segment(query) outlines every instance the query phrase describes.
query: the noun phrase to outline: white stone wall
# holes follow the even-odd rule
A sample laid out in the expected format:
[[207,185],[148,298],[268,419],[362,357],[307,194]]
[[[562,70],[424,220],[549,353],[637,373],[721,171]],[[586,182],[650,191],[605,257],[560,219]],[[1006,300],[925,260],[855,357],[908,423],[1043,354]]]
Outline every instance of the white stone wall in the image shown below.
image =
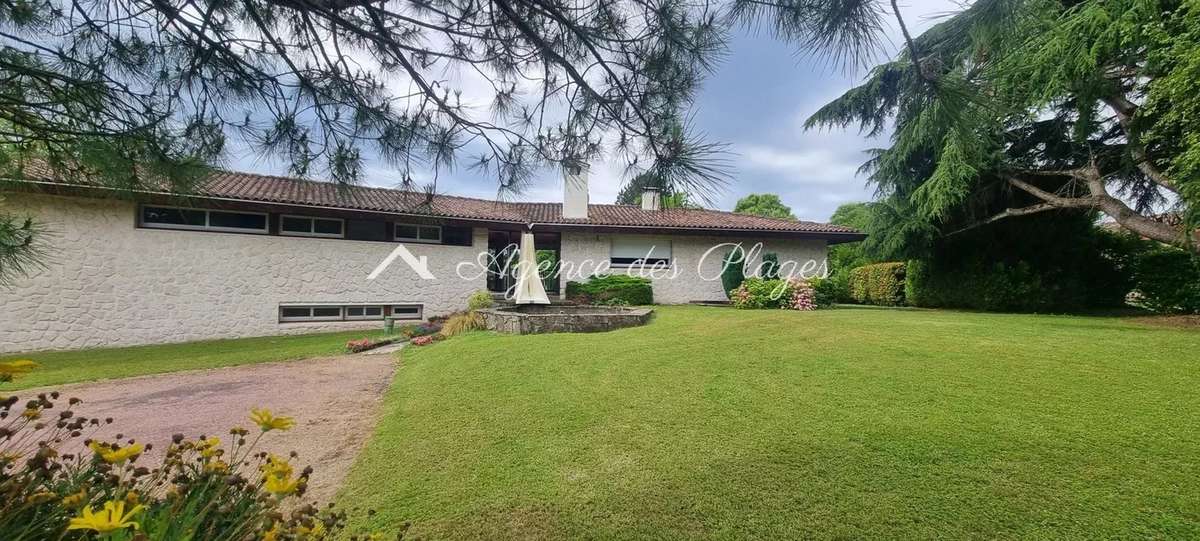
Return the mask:
[[[740,242],[744,249],[750,250],[758,243],[762,243],[761,249],[753,250],[748,265],[750,274],[760,267],[762,253],[776,252],[780,262],[793,261],[800,267],[812,260],[814,268],[824,263],[826,255],[826,243],[821,240],[764,239],[729,237],[677,236],[669,237],[672,247],[672,265],[669,271],[648,272],[646,277],[651,278],[655,303],[678,304],[694,301],[720,301],[727,300],[719,279],[723,257],[733,247],[723,244]],[[597,273],[596,265],[609,260],[613,236],[634,237],[639,235],[623,235],[565,232],[562,237],[562,259],[566,275],[559,282],[564,289],[567,281],[579,281]],[[608,274],[627,273],[628,269],[612,268]],[[662,239],[667,235],[640,235],[645,238]]]
[[466,281],[455,274],[455,266],[461,261],[473,261],[487,246],[486,228],[474,229],[474,247],[407,244],[415,256],[426,256],[436,280],[423,280],[399,260],[373,282],[366,275],[395,248],[392,243],[135,228],[136,206],[133,202],[20,194],[4,194],[3,210],[33,217],[47,228],[51,256],[46,268],[0,292],[0,353],[39,350],[129,345],[359,328],[379,328],[382,322],[278,323],[278,305],[290,302],[320,302],[423,303],[425,317],[463,309],[469,293],[486,287],[484,276]]

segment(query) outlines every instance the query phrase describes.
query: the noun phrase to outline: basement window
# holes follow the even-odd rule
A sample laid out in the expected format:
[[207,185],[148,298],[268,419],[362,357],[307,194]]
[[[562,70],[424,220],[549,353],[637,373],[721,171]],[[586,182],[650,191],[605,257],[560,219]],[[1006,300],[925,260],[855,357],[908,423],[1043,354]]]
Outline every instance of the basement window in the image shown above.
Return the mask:
[[340,306],[280,306],[280,322],[313,321],[339,321],[343,319],[343,308]]
[[347,320],[383,320],[384,306],[373,305],[371,306],[345,306],[345,316]]
[[423,304],[390,305],[383,303],[333,304],[314,303],[310,305],[298,304],[280,304],[279,309],[279,322],[297,322],[359,321],[383,320],[387,312],[397,319],[410,319],[421,320],[423,313]]
[[268,233],[267,213],[224,211],[175,207],[143,205],[139,217],[139,224],[143,227],[150,228],[266,234]]
[[290,236],[322,237],[331,238],[344,238],[344,223],[343,219],[292,215],[282,215],[280,219],[280,234]]
[[408,305],[393,305],[391,308],[391,316],[395,319],[409,319],[418,320],[422,319],[423,305],[415,304]]
[[421,242],[428,243],[441,243],[442,239],[442,227],[436,226],[413,224],[406,224],[396,223],[394,230],[394,240],[399,241]]

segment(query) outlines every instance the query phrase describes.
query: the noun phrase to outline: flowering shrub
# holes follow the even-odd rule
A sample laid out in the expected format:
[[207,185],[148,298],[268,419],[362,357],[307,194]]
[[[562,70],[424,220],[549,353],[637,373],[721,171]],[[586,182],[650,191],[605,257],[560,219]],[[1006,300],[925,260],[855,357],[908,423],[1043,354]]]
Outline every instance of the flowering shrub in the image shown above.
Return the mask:
[[[124,541],[145,540],[321,540],[346,537],[346,514],[333,508],[300,504],[313,469],[294,470],[289,458],[257,450],[258,443],[266,432],[291,429],[295,421],[263,409],[253,410],[250,419],[257,431],[236,427],[229,430],[226,442],[216,435],[191,439],[174,435],[160,464],[142,466],[138,461],[152,446],[119,435],[113,442],[94,438],[99,429],[114,422],[80,415],[74,410],[82,402],[74,398],[62,400],[56,391],[22,402],[15,396],[0,401],[0,540],[17,541],[52,539]],[[31,361],[0,362],[0,379],[8,382],[36,366]],[[349,539],[368,539],[353,534]]]
[[787,303],[781,306],[782,308],[805,311],[815,310],[817,308],[815,290],[807,281],[796,279],[792,279],[788,281],[788,288],[790,291],[790,296]]
[[396,342],[394,338],[370,339],[372,338],[362,338],[355,340],[351,340],[346,343],[345,349],[351,353],[358,353]]
[[431,344],[436,341],[440,340],[444,338],[444,336],[440,334],[434,334],[430,335],[419,336],[414,338],[410,340],[410,344],[416,346],[423,346]]
[[788,283],[782,280],[768,280],[756,277],[751,277],[743,281],[741,285],[734,289],[731,296],[731,302],[736,308],[749,309],[776,308],[782,307],[791,298]]
[[752,309],[775,308],[798,310],[813,310],[818,308],[815,291],[812,285],[807,281],[798,279],[780,280],[782,279],[769,280],[755,277],[746,279],[739,287],[734,289],[731,295],[731,301],[734,307],[742,309]]

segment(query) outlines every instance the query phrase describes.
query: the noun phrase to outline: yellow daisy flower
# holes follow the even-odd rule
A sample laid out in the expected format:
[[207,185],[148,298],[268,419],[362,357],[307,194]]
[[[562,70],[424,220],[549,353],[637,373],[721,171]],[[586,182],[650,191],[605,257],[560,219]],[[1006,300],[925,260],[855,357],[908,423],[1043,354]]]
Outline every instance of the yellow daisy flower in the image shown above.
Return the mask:
[[93,441],[89,443],[89,447],[106,462],[113,464],[120,464],[141,454],[145,448],[144,444],[138,443],[132,444],[122,448],[118,448],[113,445]]
[[279,522],[275,522],[270,530],[264,532],[261,541],[278,541],[278,537],[280,532],[280,526]]
[[79,492],[68,495],[61,500],[62,505],[66,507],[76,507],[82,504],[87,500],[88,496],[85,488],[81,488]]
[[265,480],[266,477],[290,477],[294,470],[287,460],[273,454],[268,454],[267,461],[260,468]]
[[221,450],[219,447],[221,440],[217,437],[214,436],[198,442],[197,447],[201,456],[206,458],[210,458],[220,454]]
[[268,492],[280,496],[288,495],[296,492],[300,485],[300,480],[287,477],[269,476],[265,479],[263,487]]
[[224,473],[229,471],[229,464],[221,460],[217,460],[209,463],[205,465],[205,469],[212,472],[220,473]]
[[139,524],[131,520],[133,516],[140,512],[145,506],[137,505],[125,513],[125,501],[107,501],[100,511],[96,512],[90,507],[83,508],[80,515],[71,519],[67,528],[69,530],[88,529],[103,533],[110,532],[131,527],[139,530]]
[[294,424],[294,419],[290,417],[276,416],[267,409],[252,409],[250,418],[254,423],[258,425],[263,432],[267,432],[271,430],[289,430]]

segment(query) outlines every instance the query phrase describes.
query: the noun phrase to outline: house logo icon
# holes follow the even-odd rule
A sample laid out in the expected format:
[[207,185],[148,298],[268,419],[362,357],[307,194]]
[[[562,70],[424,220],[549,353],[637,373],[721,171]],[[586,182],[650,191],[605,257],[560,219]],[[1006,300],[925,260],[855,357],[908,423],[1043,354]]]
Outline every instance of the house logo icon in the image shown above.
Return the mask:
[[367,280],[374,280],[394,262],[398,257],[406,264],[421,278],[425,280],[435,280],[436,278],[431,272],[428,267],[427,257],[423,256],[417,257],[412,253],[402,244],[398,244],[392,252],[382,261],[381,261],[367,277]]

